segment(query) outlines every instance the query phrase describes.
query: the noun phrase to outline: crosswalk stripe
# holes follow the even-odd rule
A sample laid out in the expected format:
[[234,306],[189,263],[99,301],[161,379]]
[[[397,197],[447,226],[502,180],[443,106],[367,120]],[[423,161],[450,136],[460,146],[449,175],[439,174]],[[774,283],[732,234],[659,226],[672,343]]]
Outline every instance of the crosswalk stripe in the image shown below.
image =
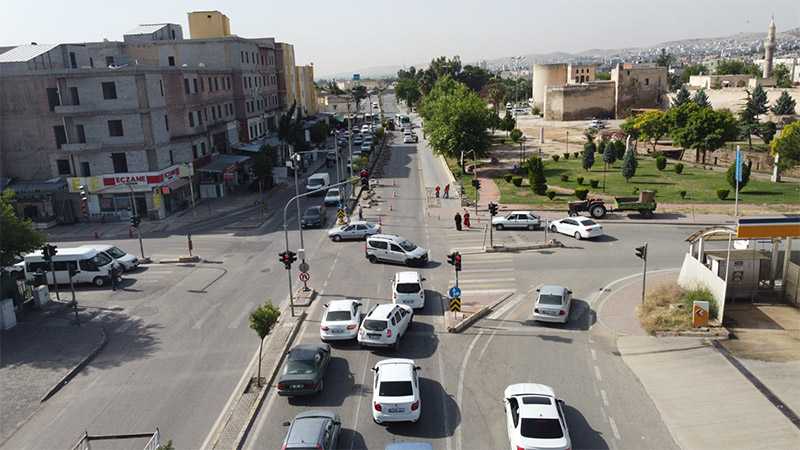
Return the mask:
[[[481,283],[504,282],[509,282],[513,283],[517,281],[514,277],[508,278],[492,278],[476,279],[472,279],[468,277],[463,278],[459,277],[459,284],[464,283]],[[448,283],[454,284],[456,280],[451,278]]]
[[512,267],[501,267],[499,268],[475,269],[470,269],[466,272],[462,271],[461,273],[465,276],[472,274],[479,273],[484,273],[489,272],[493,273],[498,272],[507,272],[514,273],[515,269]]
[[193,325],[193,329],[197,330],[200,329],[209,318],[215,309],[219,307],[222,304],[218,303],[208,309],[205,315],[200,319]]
[[462,290],[461,298],[466,296],[480,294],[494,294],[509,293],[516,292],[512,289],[504,289],[470,289]]
[[129,328],[134,324],[134,321],[138,320],[138,316],[129,316],[127,321],[115,330],[114,333],[121,333],[125,331]]

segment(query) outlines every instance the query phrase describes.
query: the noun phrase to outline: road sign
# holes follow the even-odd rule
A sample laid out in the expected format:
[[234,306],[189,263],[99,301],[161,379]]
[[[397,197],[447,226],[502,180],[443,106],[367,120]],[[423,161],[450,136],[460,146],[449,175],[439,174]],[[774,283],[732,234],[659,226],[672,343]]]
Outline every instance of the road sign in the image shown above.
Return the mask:
[[360,74],[353,74],[353,80],[356,81],[360,81]]
[[299,266],[299,270],[302,272],[306,272],[309,270],[309,266],[304,260]]
[[309,274],[306,272],[302,272],[299,276],[300,281],[307,282],[310,278]]
[[450,311],[459,312],[461,311],[461,302],[459,298],[451,298],[450,303]]
[[739,181],[740,183],[742,180],[742,152],[737,150],[736,154],[735,167],[735,180]]
[[451,298],[460,298],[461,294],[461,291],[459,287],[453,287],[449,289],[449,294]]
[[693,326],[697,327],[708,326],[708,320],[709,302],[705,301],[693,301]]
[[337,217],[340,219],[344,219],[345,215],[343,210],[339,209],[337,213]]
[[344,208],[342,201],[341,203],[340,201],[337,205],[337,210],[343,210]]

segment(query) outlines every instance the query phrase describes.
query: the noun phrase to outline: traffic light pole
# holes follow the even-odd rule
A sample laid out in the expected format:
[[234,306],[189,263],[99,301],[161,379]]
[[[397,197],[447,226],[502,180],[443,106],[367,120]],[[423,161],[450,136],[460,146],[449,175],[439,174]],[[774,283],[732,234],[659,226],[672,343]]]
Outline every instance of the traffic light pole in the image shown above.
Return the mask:
[[646,242],[644,245],[644,250],[642,258],[643,260],[643,275],[642,294],[641,299],[643,305],[645,297],[646,279],[647,256],[647,251],[648,245]]
[[[138,217],[137,206],[135,200],[133,188],[130,183],[125,185],[130,189],[131,195],[131,200],[133,215]],[[136,226],[137,233],[137,237],[139,242],[141,255],[142,255],[142,260],[146,260],[144,251],[143,246],[143,242],[141,236],[140,226]]]

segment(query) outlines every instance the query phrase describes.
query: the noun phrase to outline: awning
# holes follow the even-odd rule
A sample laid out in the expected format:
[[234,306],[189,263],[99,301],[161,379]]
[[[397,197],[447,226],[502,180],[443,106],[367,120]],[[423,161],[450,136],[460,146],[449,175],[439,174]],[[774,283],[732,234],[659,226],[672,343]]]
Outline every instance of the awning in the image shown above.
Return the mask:
[[17,181],[9,183],[4,189],[13,189],[17,197],[30,197],[38,195],[48,195],[58,191],[66,191],[67,182],[61,178],[56,180],[40,181]]
[[249,160],[250,156],[243,156],[224,154],[220,154],[213,159],[212,162],[200,168],[195,169],[200,172],[221,173],[235,169],[235,166]]
[[167,187],[171,190],[175,190],[180,188],[190,183],[188,178],[181,178],[167,185]]
[[132,189],[134,193],[144,193],[151,192],[153,188],[153,185],[144,184],[140,185],[132,184],[129,185],[125,184],[118,184],[91,190],[87,193],[95,195],[108,194],[130,194]]
[[241,143],[233,145],[232,149],[240,151],[252,152],[254,153],[259,152],[262,145],[266,145],[275,147],[279,147],[281,141],[276,137],[269,137],[271,138],[261,139],[261,140],[248,143]]

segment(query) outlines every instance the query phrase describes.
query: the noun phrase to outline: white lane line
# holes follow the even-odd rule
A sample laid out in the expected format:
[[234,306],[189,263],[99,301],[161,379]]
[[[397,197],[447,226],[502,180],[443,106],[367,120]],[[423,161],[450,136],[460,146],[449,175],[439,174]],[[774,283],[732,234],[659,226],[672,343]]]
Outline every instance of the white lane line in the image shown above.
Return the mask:
[[99,380],[100,378],[99,374],[85,389],[85,391],[89,391]]
[[619,440],[621,439],[617,428],[615,422],[613,418],[610,417],[608,418],[612,428],[614,435],[617,440]]
[[246,448],[248,450],[252,450],[254,447],[256,441],[258,440],[257,437],[261,435],[261,431],[267,417],[272,410],[273,403],[278,396],[276,390],[272,389],[271,388],[272,392],[266,395],[270,396],[266,404],[264,410],[263,408],[264,413],[260,415],[259,419],[252,435],[248,440],[249,442]]
[[[362,372],[362,381],[360,390],[357,398],[360,399],[364,398],[364,388],[367,377],[367,373],[370,369],[369,368],[369,355],[365,359],[364,368]],[[360,409],[361,401],[357,401],[353,427],[353,430],[358,430],[358,421]],[[354,450],[355,438],[351,442],[350,450]],[[372,384],[369,385],[372,386]],[[370,402],[371,405],[371,399]]]
[[115,330],[114,333],[120,333],[124,332],[133,325],[136,320],[138,320],[138,317],[134,316],[130,316],[127,321]]
[[601,389],[600,392],[605,406],[608,407],[609,405],[608,399],[605,391]]
[[602,380],[599,367],[598,366],[594,366],[595,371],[597,380],[599,381],[603,381]]
[[[491,278],[475,279],[465,278],[467,279],[461,278],[459,280],[459,284],[464,283],[474,283],[497,282],[507,282],[516,283],[516,279],[513,277],[507,278],[503,278],[497,277],[499,278]],[[455,284],[455,279],[449,280],[449,284]]]
[[[463,395],[464,377],[469,357],[477,341],[483,334],[483,330],[481,330],[473,339],[464,355],[458,378],[458,386],[456,398],[456,402],[459,407],[463,409],[464,406],[462,402]],[[459,449],[463,448],[461,434],[461,427],[457,427],[454,434],[455,436],[455,448]]]
[[596,351],[593,349],[591,349],[592,359],[596,361],[597,360]]
[[[452,450],[451,434],[449,426],[449,419],[448,410],[446,407],[448,397],[446,393],[446,387],[441,390],[441,395],[443,410],[443,421],[446,440],[446,446],[447,450]],[[439,365],[440,379],[444,388],[444,382],[446,379],[444,371],[444,364],[442,356],[443,351],[437,351]]]
[[96,315],[90,320],[99,322],[100,321],[107,316],[113,311],[110,310],[104,310]]
[[462,298],[468,295],[475,294],[503,294],[516,292],[512,289],[506,289],[462,289]]
[[247,302],[242,310],[236,318],[232,321],[228,327],[229,329],[233,329],[238,327],[240,323],[245,316],[245,315],[249,314],[254,304],[253,302]]
[[199,320],[193,325],[193,329],[197,330],[201,328],[208,319],[209,319],[216,308],[220,307],[221,303],[217,303],[207,310],[207,313]]
[[513,266],[509,266],[511,267],[500,268],[478,269],[471,269],[467,272],[465,273],[471,274],[475,273],[500,272],[513,272],[515,271]]

